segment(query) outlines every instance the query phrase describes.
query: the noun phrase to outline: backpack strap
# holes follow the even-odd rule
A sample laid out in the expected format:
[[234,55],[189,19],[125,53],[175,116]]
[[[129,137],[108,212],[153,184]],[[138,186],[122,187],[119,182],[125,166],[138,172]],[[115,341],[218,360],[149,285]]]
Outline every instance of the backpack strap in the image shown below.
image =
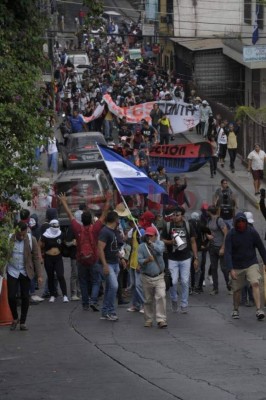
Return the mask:
[[221,217],[217,217],[216,220],[216,225],[219,230],[224,234],[222,229],[219,224],[219,220],[223,220],[222,219]]

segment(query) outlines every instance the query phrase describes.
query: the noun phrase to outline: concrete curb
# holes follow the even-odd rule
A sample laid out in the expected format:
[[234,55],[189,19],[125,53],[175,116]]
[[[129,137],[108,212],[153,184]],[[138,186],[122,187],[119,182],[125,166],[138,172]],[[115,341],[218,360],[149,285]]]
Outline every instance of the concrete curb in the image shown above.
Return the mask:
[[[246,197],[253,207],[258,208],[258,202],[255,197],[255,196],[251,194],[248,190],[241,186],[237,180],[237,177],[235,178],[232,177],[232,174],[230,174],[222,168],[221,168],[218,163],[217,168],[218,172],[227,179],[234,188],[238,191],[242,193],[242,195]],[[180,133],[180,134],[187,142],[191,143],[195,143],[195,141],[190,140],[190,138],[184,133]],[[202,137],[201,138],[200,136],[198,141],[201,141]]]

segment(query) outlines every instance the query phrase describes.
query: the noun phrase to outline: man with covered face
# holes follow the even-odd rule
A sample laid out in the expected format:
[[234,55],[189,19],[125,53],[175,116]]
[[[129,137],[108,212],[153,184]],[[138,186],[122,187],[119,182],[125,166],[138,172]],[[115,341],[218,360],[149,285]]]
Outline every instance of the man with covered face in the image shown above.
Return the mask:
[[244,213],[240,212],[236,214],[234,228],[230,230],[225,239],[225,252],[224,254],[226,267],[229,269],[232,280],[233,298],[233,304],[232,319],[239,319],[239,307],[241,299],[241,289],[244,287],[246,280],[251,284],[253,293],[254,300],[256,307],[256,318],[260,320],[264,319],[265,315],[263,310],[261,309],[260,292],[259,284],[261,277],[256,251],[257,248],[263,260],[264,267],[266,269],[266,251],[263,243],[257,231],[253,227],[248,225],[247,219]]

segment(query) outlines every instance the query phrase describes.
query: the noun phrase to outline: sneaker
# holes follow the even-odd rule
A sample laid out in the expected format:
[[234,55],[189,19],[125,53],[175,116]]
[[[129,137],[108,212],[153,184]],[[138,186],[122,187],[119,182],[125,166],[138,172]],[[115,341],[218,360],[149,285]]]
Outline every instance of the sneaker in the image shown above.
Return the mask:
[[107,315],[103,315],[99,318],[102,320],[107,320],[112,321],[114,322],[118,320],[118,317],[116,315],[112,315],[106,314]]
[[233,319],[239,319],[239,311],[237,310],[233,310],[231,315]]
[[213,296],[218,294],[218,290],[213,289],[209,294]]
[[202,286],[205,287],[206,287],[206,283],[204,279]]
[[255,305],[254,301],[250,300],[249,299],[248,305],[246,304],[244,304],[248,307],[254,307]]
[[50,297],[50,293],[46,292],[48,293],[43,293],[42,296],[43,299],[48,298]]
[[55,297],[53,296],[51,296],[49,300],[50,303],[54,303],[55,301]]
[[31,299],[36,302],[40,302],[44,301],[44,298],[41,297],[37,295],[33,295],[32,294]]
[[79,301],[80,299],[77,295],[73,295],[72,297],[71,295],[71,301]]
[[20,326],[20,330],[23,331],[28,331],[28,328],[25,323],[21,323]]
[[30,298],[30,305],[38,305],[41,303],[39,301],[35,301]]
[[139,311],[139,313],[145,314],[144,313],[144,309],[142,307]]
[[164,321],[160,321],[160,323],[159,321],[157,325],[158,327],[158,328],[162,329],[167,327],[167,323]]
[[146,322],[145,320],[144,327],[152,327],[152,321],[147,320]]
[[203,289],[201,288],[195,288],[194,290],[194,294],[199,294],[203,293]]
[[183,307],[181,305],[181,314],[187,314],[188,312],[188,307],[187,306]]
[[63,296],[63,301],[64,303],[68,303],[69,301],[69,300],[67,296]]
[[82,309],[83,307],[83,311],[89,311],[90,309],[89,305],[83,305]]
[[128,307],[127,312],[138,312],[139,310],[133,306],[129,308]]
[[265,315],[263,310],[259,309],[256,311],[256,318],[259,320],[261,320],[265,318]]
[[213,280],[211,275],[209,275],[208,278],[210,285],[213,285]]
[[98,304],[91,304],[90,307],[94,312],[99,312],[100,311],[97,305]]
[[177,311],[178,313],[178,303],[175,301],[171,301],[171,306],[172,312],[176,313]]

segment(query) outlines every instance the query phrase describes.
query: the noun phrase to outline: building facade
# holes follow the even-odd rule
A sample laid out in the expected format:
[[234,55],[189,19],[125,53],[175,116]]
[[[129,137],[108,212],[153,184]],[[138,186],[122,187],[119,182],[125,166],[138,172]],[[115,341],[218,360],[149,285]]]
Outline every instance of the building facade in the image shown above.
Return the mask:
[[[200,96],[219,101],[228,106],[233,107],[244,104],[259,107],[266,103],[266,61],[245,62],[243,58],[243,51],[245,46],[252,46],[253,52],[257,53],[261,51],[260,46],[266,44],[266,35],[264,31],[264,6],[258,0],[240,0],[236,1],[222,0],[160,0],[158,6],[158,27],[161,49],[160,61],[162,66],[169,72],[175,70],[178,75],[184,82],[193,81]],[[254,27],[258,21],[258,39],[255,46],[252,42]]]

